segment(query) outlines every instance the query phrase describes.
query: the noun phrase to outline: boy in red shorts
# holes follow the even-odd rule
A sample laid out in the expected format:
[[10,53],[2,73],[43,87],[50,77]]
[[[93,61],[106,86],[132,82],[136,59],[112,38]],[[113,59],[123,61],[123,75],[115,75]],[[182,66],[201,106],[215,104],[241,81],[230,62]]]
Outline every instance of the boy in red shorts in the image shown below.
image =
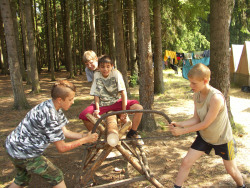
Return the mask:
[[[84,124],[88,130],[92,130],[94,125],[87,119],[86,114],[88,113],[92,114],[96,117],[102,114],[106,113],[110,111],[133,110],[142,110],[143,108],[138,101],[134,100],[127,100],[127,96],[125,84],[123,78],[121,74],[118,70],[112,68],[114,65],[109,56],[104,55],[98,59],[98,65],[99,71],[94,73],[94,79],[91,87],[90,94],[94,96],[95,103],[90,105],[84,110],[80,113],[79,118],[83,120]],[[138,134],[137,129],[141,120],[142,113],[135,113],[132,122],[132,127],[128,133],[126,138],[137,138]],[[126,122],[127,118],[127,114],[121,114],[120,118],[122,122]]]

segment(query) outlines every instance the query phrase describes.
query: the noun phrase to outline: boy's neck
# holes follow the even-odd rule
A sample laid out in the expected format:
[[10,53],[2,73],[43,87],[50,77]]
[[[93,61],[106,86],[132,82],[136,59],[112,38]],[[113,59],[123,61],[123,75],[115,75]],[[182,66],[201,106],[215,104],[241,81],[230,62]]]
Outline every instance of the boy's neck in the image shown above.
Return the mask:
[[206,84],[204,88],[200,91],[200,94],[203,96],[207,96],[208,92],[209,94],[210,88],[211,86],[208,84]]
[[60,109],[60,105],[57,100],[52,99],[52,101],[56,110],[58,111]]

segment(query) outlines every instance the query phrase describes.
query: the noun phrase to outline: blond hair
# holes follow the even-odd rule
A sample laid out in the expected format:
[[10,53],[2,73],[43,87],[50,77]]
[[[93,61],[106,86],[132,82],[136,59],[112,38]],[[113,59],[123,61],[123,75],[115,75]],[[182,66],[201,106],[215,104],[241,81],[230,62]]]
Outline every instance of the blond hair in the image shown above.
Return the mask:
[[92,60],[98,59],[97,58],[97,56],[95,52],[91,50],[87,51],[85,51],[83,55],[83,63],[86,63]]
[[188,74],[188,78],[193,78],[195,77],[196,79],[203,80],[205,79],[210,80],[211,71],[210,70],[207,66],[201,63],[199,63],[194,66],[192,68],[189,72]]
[[66,80],[59,80],[61,81],[57,81],[52,87],[51,91],[51,95],[52,99],[63,98],[61,99],[65,100],[67,96],[68,97],[70,92],[76,92],[76,86],[72,83]]

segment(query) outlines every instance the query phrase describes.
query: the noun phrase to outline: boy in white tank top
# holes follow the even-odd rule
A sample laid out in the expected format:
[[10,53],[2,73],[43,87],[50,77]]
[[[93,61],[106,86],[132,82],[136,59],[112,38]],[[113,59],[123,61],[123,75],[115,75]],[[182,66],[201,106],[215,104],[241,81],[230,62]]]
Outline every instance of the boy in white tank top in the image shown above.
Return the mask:
[[172,122],[170,125],[170,129],[173,135],[177,136],[192,132],[197,132],[197,137],[189,150],[183,160],[176,179],[174,187],[179,188],[182,186],[187,177],[192,166],[204,153],[209,154],[212,149],[215,149],[215,154],[221,156],[226,169],[236,183],[238,187],[245,187],[242,176],[236,165],[234,158],[236,154],[236,145],[234,140],[230,123],[228,116],[226,102],[222,93],[218,90],[209,85],[210,77],[211,72],[209,68],[203,64],[199,63],[194,66],[189,72],[188,75],[190,86],[194,93],[194,105],[195,105],[193,118],[180,122]]

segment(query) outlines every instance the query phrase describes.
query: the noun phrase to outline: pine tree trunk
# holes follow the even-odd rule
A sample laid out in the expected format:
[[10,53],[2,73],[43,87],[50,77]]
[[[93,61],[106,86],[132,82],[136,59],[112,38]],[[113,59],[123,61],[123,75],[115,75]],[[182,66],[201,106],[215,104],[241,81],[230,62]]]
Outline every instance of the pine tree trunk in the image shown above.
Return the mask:
[[161,31],[162,27],[161,24],[161,0],[154,0],[153,5],[154,6],[153,11],[154,29],[154,93],[158,94],[163,93],[164,93],[163,71],[162,62],[162,44]]
[[40,91],[40,87],[38,73],[37,66],[36,51],[34,34],[34,30],[32,16],[32,11],[30,3],[30,0],[25,0],[25,10],[27,29],[27,33],[29,49],[29,55],[31,67],[32,92],[37,93],[41,92]]
[[135,38],[135,31],[134,14],[134,0],[129,0],[129,16],[128,20],[129,32],[130,50],[130,57],[131,73],[131,77],[132,77],[130,82],[130,86],[135,87],[133,86],[137,85],[138,73],[138,67],[136,61],[136,55]]
[[122,20],[122,16],[123,12],[121,9],[121,5],[120,0],[113,0],[115,17],[114,19],[114,23],[115,27],[114,26],[115,33],[115,37],[116,51],[120,53],[116,53],[117,66],[118,70],[122,73],[123,77],[127,89],[128,97],[129,95],[129,90],[127,74],[127,64],[125,55],[124,40],[124,36]]
[[108,0],[108,12],[109,28],[109,50],[112,61],[113,60],[115,67],[117,67],[116,56],[115,42],[114,27],[114,18],[113,14],[114,16],[113,5],[112,0]]
[[68,65],[70,74],[69,78],[73,78],[74,76],[73,68],[72,57],[72,48],[71,39],[70,22],[70,8],[69,6],[71,1],[70,0],[66,0],[65,3],[65,10],[64,15],[65,13],[66,27],[66,40],[65,38],[67,46],[66,47],[66,54],[65,52],[66,60],[66,64]]
[[[7,75],[8,71],[8,61],[7,50],[5,38],[3,24],[2,17],[0,16],[0,33],[1,47],[3,59],[3,65],[1,74]],[[1,16],[1,8],[0,10],[0,14]]]
[[31,75],[31,66],[29,56],[29,50],[27,34],[26,25],[26,17],[24,9],[23,1],[19,1],[19,8],[21,23],[21,27],[23,43],[24,54],[25,56],[25,60],[27,72],[27,84],[32,84]]
[[45,3],[47,15],[46,20],[47,18],[47,23],[48,33],[47,31],[48,37],[47,37],[48,39],[49,49],[46,50],[49,50],[49,55],[50,67],[51,77],[51,81],[54,81],[55,80],[54,65],[54,61],[53,46],[52,31],[51,24],[50,7],[50,0],[46,0]]
[[11,81],[14,97],[14,108],[17,109],[24,109],[29,108],[29,105],[25,96],[22,83],[22,76],[21,76],[19,63],[17,51],[17,46],[15,37],[13,19],[11,13],[11,9],[9,0],[1,0],[0,3],[2,19],[5,27],[4,28],[6,40],[7,47],[8,59],[10,71]]
[[18,53],[18,57],[20,66],[21,73],[23,81],[26,81],[26,77],[24,64],[24,60],[22,54],[23,54],[23,50],[20,39],[19,38],[19,33],[17,18],[17,6],[15,1],[14,0],[10,0],[11,11],[12,13],[13,22],[14,30],[16,31],[15,34],[17,49]]
[[[138,46],[140,70],[139,72],[140,74],[139,80],[140,84],[139,92],[140,98],[140,102],[144,109],[152,109],[152,107],[154,100],[154,85],[153,83],[154,79],[153,70],[152,53],[151,44],[150,25],[149,6],[149,1],[147,0],[137,0],[137,17],[138,39]],[[147,131],[151,131],[155,129],[156,129],[156,125],[153,114],[144,114],[142,118],[141,124],[140,128]]]
[[228,108],[229,116],[232,126],[235,126],[232,115],[230,105],[230,97],[228,93],[230,86],[230,76],[229,65],[230,61],[229,40],[229,29],[231,18],[231,14],[233,7],[233,0],[219,0],[221,1],[214,0],[210,0],[210,8],[211,12],[210,17],[210,57],[211,80],[210,82],[212,86],[220,90],[224,95],[226,99]]
[[58,36],[59,38],[58,31],[57,15],[56,12],[56,0],[53,0],[53,6],[54,14],[53,12],[54,21],[54,25],[53,23],[55,31],[54,33],[54,37],[55,51],[54,49],[55,53],[55,64],[56,70],[57,72],[60,68],[59,59],[59,45]]
[[95,15],[94,2],[95,2],[94,0],[90,0],[90,28],[91,32],[90,30],[91,34],[90,32],[91,38],[91,47],[93,51],[97,53],[96,38],[95,20]]

